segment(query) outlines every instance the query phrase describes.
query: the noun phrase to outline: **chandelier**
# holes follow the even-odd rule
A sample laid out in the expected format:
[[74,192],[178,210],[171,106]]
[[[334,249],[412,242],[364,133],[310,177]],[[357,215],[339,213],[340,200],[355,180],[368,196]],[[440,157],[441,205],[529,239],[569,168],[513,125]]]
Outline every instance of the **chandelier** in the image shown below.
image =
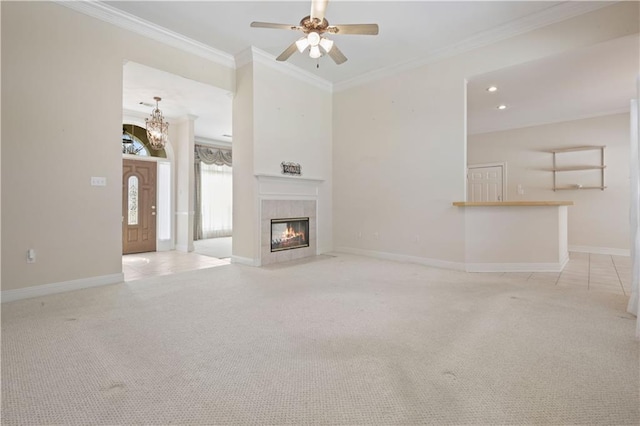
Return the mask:
[[151,112],[151,117],[145,119],[147,136],[150,144],[152,148],[157,150],[162,149],[165,147],[168,137],[168,122],[164,121],[162,113],[158,108],[158,104],[161,99],[160,97],[153,97],[156,102],[156,108]]

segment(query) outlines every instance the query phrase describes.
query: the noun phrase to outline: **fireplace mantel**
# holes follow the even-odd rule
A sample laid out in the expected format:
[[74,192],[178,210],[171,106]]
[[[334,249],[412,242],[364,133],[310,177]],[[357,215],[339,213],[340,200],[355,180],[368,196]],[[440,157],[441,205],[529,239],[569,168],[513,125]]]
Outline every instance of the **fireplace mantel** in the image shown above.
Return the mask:
[[[313,177],[255,173],[258,196],[260,203],[259,223],[260,235],[260,259],[257,265],[264,265],[292,260],[317,255],[317,210],[319,194],[325,183],[325,179]],[[298,218],[305,217],[309,219],[309,246],[290,250],[271,252],[271,219]]]
[[322,178],[313,177],[299,176],[279,175],[275,174],[268,174],[260,173],[253,175],[260,180],[273,180],[296,181],[307,181],[311,182],[320,183],[326,180]]

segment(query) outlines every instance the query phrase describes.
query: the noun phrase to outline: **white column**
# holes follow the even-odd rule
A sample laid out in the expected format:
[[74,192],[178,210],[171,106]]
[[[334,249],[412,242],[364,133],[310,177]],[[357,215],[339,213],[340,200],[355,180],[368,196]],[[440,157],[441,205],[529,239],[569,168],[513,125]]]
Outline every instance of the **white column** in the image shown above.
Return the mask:
[[189,115],[179,121],[176,126],[176,140],[174,145],[176,150],[176,250],[190,252],[194,250],[193,240],[194,212],[194,122],[198,117]]

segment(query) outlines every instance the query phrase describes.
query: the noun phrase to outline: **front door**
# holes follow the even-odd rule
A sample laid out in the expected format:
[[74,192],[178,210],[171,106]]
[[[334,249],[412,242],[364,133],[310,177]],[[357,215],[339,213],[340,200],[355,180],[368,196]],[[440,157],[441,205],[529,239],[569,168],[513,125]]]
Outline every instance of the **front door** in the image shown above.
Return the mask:
[[500,201],[504,201],[503,192],[503,166],[495,166],[481,167],[469,166],[468,171],[468,180],[467,184],[468,192],[468,201],[475,202]]
[[123,159],[122,214],[123,254],[127,254],[156,251],[156,162]]

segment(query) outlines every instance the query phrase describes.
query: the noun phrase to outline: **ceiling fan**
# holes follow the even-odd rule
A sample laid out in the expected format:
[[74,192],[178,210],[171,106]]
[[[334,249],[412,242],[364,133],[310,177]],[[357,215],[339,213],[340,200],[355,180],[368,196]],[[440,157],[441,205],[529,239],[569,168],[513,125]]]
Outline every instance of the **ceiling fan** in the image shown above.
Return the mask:
[[332,25],[325,19],[325,12],[328,4],[328,0],[312,0],[310,15],[305,17],[301,20],[299,25],[294,25],[260,22],[252,22],[250,26],[256,28],[264,28],[294,30],[303,32],[304,36],[293,43],[276,58],[277,61],[286,61],[296,50],[301,53],[309,48],[309,56],[314,59],[319,58],[325,53],[329,55],[333,60],[338,65],[348,61],[346,57],[338,48],[333,41],[325,37],[324,34],[373,35],[378,35],[378,24],[354,24]]

